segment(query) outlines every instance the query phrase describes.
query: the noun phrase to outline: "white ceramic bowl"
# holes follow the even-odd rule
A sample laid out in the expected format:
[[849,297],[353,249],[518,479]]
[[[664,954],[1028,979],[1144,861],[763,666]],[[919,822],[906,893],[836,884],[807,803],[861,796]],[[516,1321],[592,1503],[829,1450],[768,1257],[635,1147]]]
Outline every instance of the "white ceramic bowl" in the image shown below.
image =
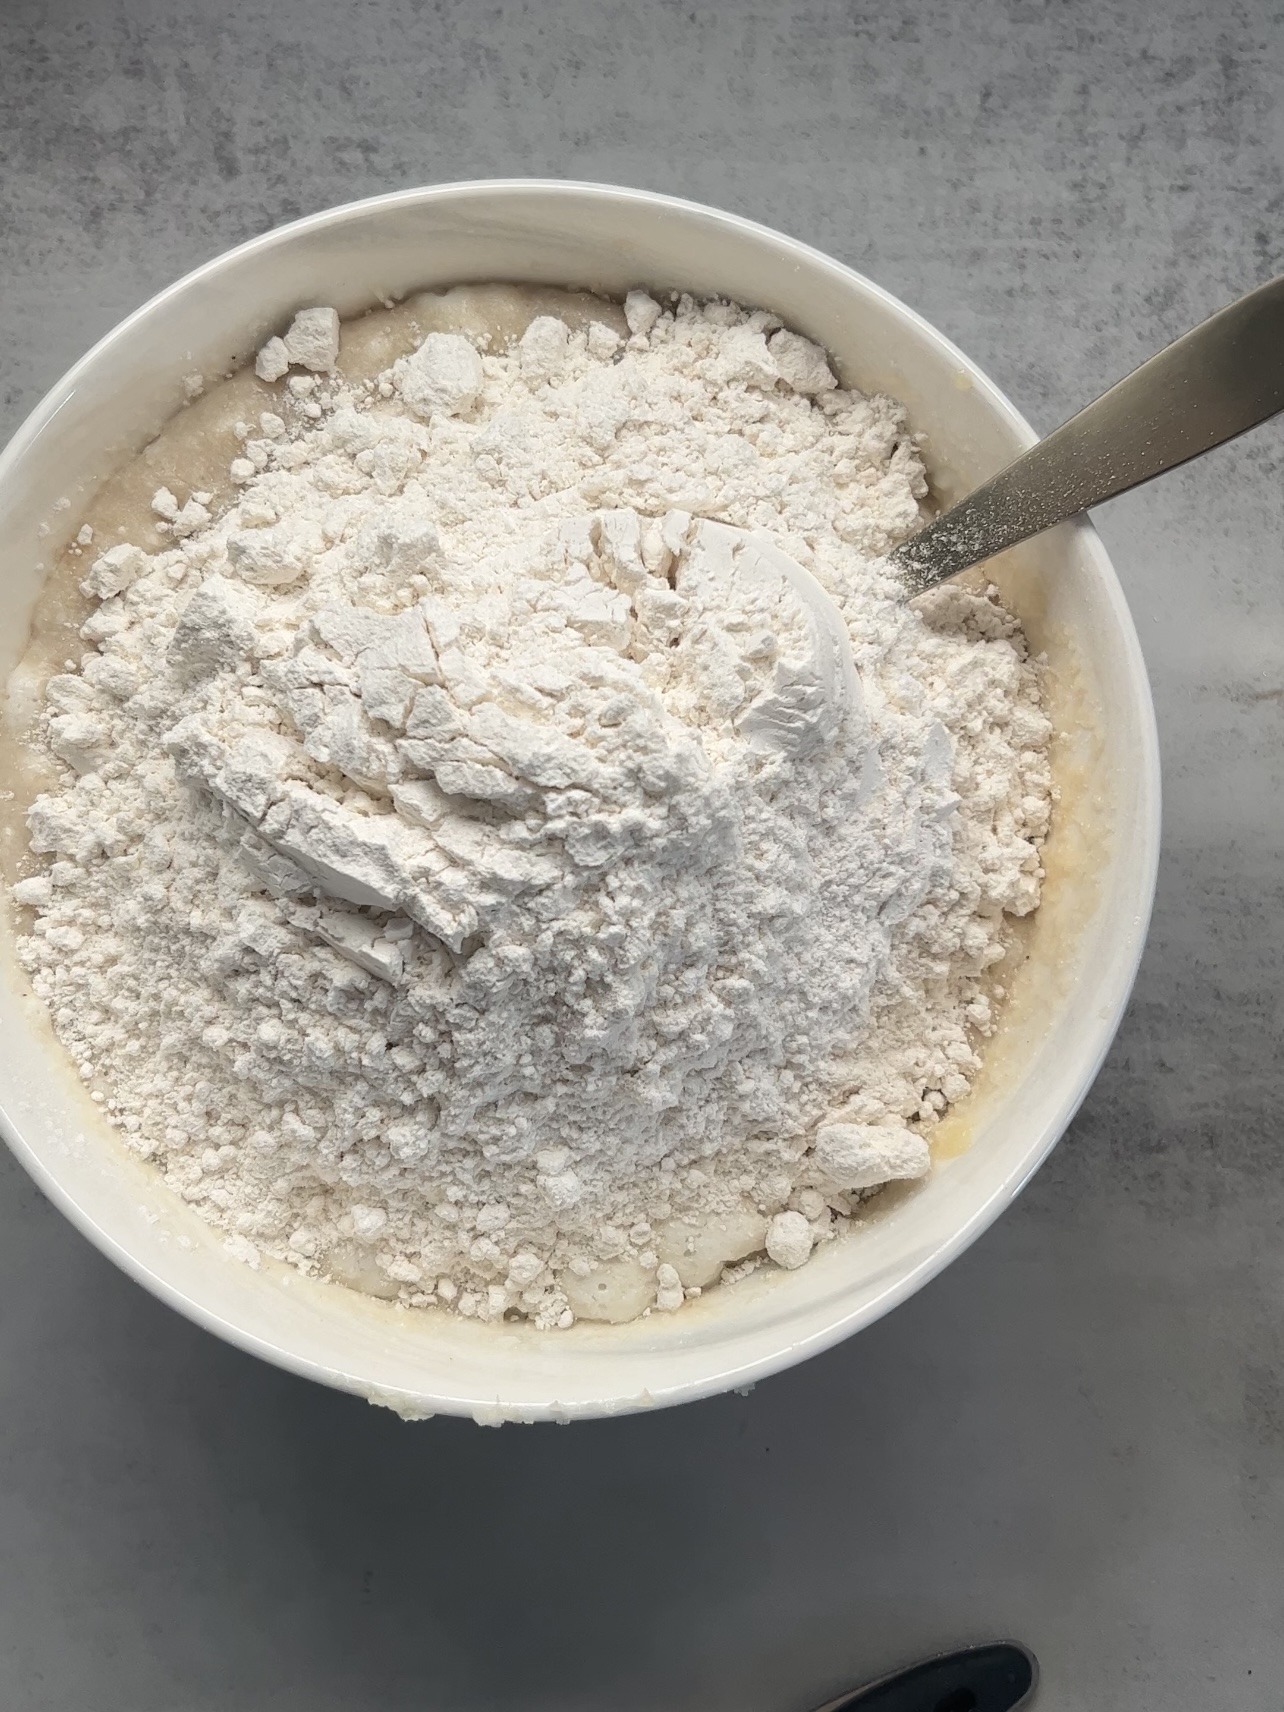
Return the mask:
[[[284,1367],[419,1416],[442,1410],[488,1420],[586,1417],[684,1401],[751,1382],[834,1344],[887,1312],[942,1269],[1010,1203],[1063,1132],[1098,1070],[1130,991],[1151,907],[1158,844],[1159,776],[1152,707],[1141,654],[1121,590],[1094,531],[1065,525],[993,572],[1051,664],[1062,803],[1048,851],[1049,884],[1004,1022],[974,1096],[950,1125],[951,1157],[914,1191],[892,1195],[868,1228],[828,1248],[797,1274],[763,1272],[667,1316],[548,1335],[517,1326],[480,1326],[436,1313],[411,1313],[276,1269],[256,1272],[225,1254],[219,1237],[142,1165],[124,1155],[74,1081],[6,946],[0,992],[0,1105],[6,1141],[47,1194],[94,1243],[147,1288],[203,1326]],[[302,220],[230,251],[167,289],[110,333],[51,390],[0,458],[0,620],[6,673],[20,652],[39,578],[86,497],[178,407],[183,373],[227,371],[304,304],[331,303],[348,315],[416,288],[498,279],[582,286],[618,294],[639,283],[768,307],[831,350],[847,382],[893,394],[910,408],[940,499],[962,493],[1035,438],[1013,406],[950,342],[883,290],[830,258],[763,227],[698,205],[612,187],[527,180],[436,186],[368,200]]]

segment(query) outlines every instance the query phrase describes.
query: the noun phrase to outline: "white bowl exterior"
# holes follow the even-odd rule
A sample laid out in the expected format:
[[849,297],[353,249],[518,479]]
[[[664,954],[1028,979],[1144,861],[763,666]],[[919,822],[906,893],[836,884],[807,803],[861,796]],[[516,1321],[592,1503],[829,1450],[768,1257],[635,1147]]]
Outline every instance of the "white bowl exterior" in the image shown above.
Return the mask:
[[[688,1305],[681,1314],[548,1336],[521,1326],[478,1326],[437,1313],[407,1313],[271,1266],[258,1273],[227,1255],[219,1236],[111,1139],[68,1073],[46,1022],[11,967],[0,982],[0,1124],[12,1149],[53,1200],[104,1252],[165,1301],[230,1341],[295,1371],[416,1414],[451,1411],[486,1420],[586,1417],[687,1400],[748,1383],[847,1337],[907,1297],[971,1242],[1014,1197],[1062,1133],[1099,1069],[1130,990],[1148,923],[1159,843],[1159,767],[1149,686],[1125,600],[1094,530],[1080,523],[1052,532],[1030,550],[1052,628],[1072,639],[1109,741],[1090,782],[1109,835],[1101,849],[1094,907],[1077,932],[1047,1024],[1025,1042],[1018,1074],[980,1115],[974,1145],[851,1239],[833,1244],[796,1274],[766,1273]],[[201,267],[119,325],[50,392],[0,458],[0,626],[10,667],[21,650],[44,561],[60,546],[38,527],[75,519],[79,504],[180,405],[182,374],[227,372],[302,305],[326,301],[347,315],[418,288],[495,279],[579,286],[616,294],[641,283],[770,308],[834,352],[846,381],[905,402],[942,496],[965,491],[1035,438],[1026,422],[968,359],[918,316],[853,270],[765,228],[698,205],[612,187],[518,180],[442,186],[353,203],[270,233]]]

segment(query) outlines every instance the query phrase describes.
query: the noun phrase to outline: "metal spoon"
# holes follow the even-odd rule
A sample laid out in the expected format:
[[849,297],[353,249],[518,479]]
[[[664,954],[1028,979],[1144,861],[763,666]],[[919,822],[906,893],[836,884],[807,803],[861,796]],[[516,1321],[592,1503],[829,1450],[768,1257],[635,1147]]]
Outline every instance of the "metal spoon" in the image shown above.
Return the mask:
[[1284,275],[1243,296],[1175,341],[894,551],[910,594],[917,594],[1075,514],[1141,484],[1228,441],[1284,409]]

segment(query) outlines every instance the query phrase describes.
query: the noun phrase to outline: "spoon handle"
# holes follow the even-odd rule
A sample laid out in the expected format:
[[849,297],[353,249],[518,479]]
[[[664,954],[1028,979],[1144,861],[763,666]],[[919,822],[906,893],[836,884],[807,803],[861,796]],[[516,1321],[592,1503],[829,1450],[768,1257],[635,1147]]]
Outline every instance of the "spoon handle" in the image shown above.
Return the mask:
[[1284,278],[1284,274],[1243,296],[1176,340],[901,546],[892,555],[915,594],[1083,510],[1126,491],[1220,445],[1284,409]]
[[1016,1643],[1005,1642],[967,1648],[955,1653],[928,1659],[828,1703],[818,1712],[1012,1712],[1027,1705],[1037,1683],[1038,1669],[1033,1653]]

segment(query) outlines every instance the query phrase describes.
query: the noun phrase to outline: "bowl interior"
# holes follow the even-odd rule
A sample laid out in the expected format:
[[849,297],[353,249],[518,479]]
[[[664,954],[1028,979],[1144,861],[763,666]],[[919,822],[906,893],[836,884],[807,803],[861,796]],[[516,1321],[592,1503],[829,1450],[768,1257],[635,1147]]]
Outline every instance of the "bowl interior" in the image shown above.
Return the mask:
[[[257,1273],[224,1253],[221,1238],[117,1144],[79,1088],[6,943],[0,980],[0,1113],[10,1146],[60,1207],[115,1261],[174,1306],[230,1340],[295,1370],[417,1415],[446,1410],[492,1420],[596,1415],[679,1401],[748,1382],[839,1340],[902,1300],[965,1246],[1009,1202],[1061,1134],[1100,1065],[1131,986],[1153,895],[1158,826],[1158,765],[1148,684],[1123,596],[1093,530],[1068,524],[988,568],[1049,662],[1061,804],[1046,855],[1050,882],[977,1089],[944,1126],[939,1168],[913,1192],[885,1195],[864,1231],[827,1249],[797,1274],[763,1273],[663,1317],[554,1335],[401,1311],[266,1263]],[[192,274],[122,324],[55,387],[0,460],[0,625],[6,673],[21,652],[42,569],[74,528],[81,503],[179,407],[185,372],[226,373],[302,305],[325,301],[347,315],[418,288],[494,279],[577,286],[615,294],[641,283],[767,307],[829,348],[848,383],[897,396],[910,409],[939,499],[961,494],[1030,442],[1031,430],[976,368],[928,325],[865,279],[776,233],[698,206],[611,188],[516,181],[409,192],[333,211],[256,240]]]

